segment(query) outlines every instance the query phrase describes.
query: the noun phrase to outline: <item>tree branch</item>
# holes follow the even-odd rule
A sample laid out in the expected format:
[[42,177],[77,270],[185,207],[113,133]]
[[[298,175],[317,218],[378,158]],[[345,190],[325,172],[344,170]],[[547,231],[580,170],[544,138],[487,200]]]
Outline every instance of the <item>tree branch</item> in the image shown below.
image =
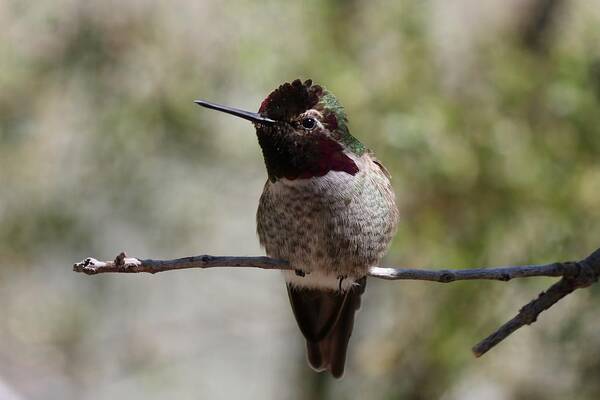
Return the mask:
[[[465,280],[491,280],[508,281],[512,279],[538,276],[563,277],[544,292],[540,293],[538,297],[520,309],[517,315],[471,349],[477,358],[484,354],[522,326],[531,324],[536,321],[540,313],[548,309],[564,297],[579,288],[587,287],[596,282],[600,275],[600,248],[584,259],[576,262],[559,262],[543,265],[512,266],[489,268],[457,269],[442,269],[436,270],[426,269],[404,268],[370,267],[368,276],[388,280],[420,280],[444,283]],[[126,273],[154,273],[172,270],[195,268],[240,267],[274,270],[293,270],[287,261],[266,257],[242,257],[201,255],[168,260],[159,260],[130,258],[123,252],[112,261],[99,261],[90,257],[73,265],[73,271],[92,275],[109,272]]]

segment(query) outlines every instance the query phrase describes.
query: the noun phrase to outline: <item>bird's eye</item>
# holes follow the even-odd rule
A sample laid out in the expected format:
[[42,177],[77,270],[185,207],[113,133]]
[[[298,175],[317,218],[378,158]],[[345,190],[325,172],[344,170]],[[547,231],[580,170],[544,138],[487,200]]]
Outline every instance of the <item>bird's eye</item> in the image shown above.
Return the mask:
[[316,126],[316,122],[314,118],[311,117],[307,117],[302,120],[302,126],[307,129],[312,129]]

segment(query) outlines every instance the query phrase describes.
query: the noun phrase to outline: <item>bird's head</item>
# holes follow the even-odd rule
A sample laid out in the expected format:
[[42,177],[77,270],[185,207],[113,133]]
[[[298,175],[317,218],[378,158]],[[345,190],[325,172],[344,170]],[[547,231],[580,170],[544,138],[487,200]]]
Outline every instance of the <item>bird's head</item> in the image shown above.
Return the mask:
[[262,149],[270,181],[286,178],[290,180],[307,179],[323,176],[330,171],[339,171],[354,175],[359,171],[354,159],[362,155],[366,149],[359,141],[350,134],[346,115],[342,106],[334,95],[321,86],[313,84],[311,80],[302,81],[296,80],[291,83],[284,83],[271,93],[267,97],[261,104],[258,113],[249,112],[200,100],[195,101],[199,105],[231,114],[251,121],[255,125],[259,143]]

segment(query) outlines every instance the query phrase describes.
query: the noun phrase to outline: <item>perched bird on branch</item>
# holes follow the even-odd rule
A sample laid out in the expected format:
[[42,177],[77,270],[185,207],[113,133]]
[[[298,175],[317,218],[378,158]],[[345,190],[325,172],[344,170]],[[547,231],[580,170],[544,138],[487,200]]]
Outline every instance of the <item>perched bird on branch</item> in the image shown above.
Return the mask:
[[316,371],[328,371],[337,378],[343,375],[348,343],[353,329],[354,317],[366,286],[366,277],[369,267],[377,265],[383,256],[395,232],[398,216],[394,195],[387,170],[360,141],[350,134],[346,115],[342,106],[332,93],[310,81],[296,80],[276,88],[262,103],[257,114],[200,100],[196,101],[199,105],[231,114],[249,120],[254,124],[265,161],[268,177],[260,201],[257,214],[257,229],[260,241],[269,256],[288,261],[295,271],[284,271],[289,297],[298,325],[306,340],[308,362]]

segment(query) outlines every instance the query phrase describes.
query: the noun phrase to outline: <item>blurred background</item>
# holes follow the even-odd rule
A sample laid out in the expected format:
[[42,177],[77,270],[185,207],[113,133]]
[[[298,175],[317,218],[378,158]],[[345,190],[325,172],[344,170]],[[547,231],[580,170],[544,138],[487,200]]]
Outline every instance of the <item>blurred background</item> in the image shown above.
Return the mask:
[[87,256],[110,260],[122,250],[141,258],[171,258],[195,254],[262,255],[255,233],[255,212],[266,175],[252,126],[244,121],[198,108],[191,102],[199,97],[255,111],[266,94],[286,80],[311,78],[332,90],[347,108],[352,133],[374,150],[391,172],[403,218],[385,266],[458,267],[542,263],[583,257],[600,245],[600,0],[323,1],[288,2],[274,1],[38,1],[0,0],[0,399],[344,399],[597,399],[600,395],[600,286],[576,292],[479,360],[471,355],[470,348],[554,281],[546,278],[500,282],[435,283],[370,281],[352,340],[345,378],[339,382],[310,371],[304,359],[304,345],[289,308],[284,286],[278,272],[226,269],[177,271],[155,275],[83,275],[72,272],[71,265]]

